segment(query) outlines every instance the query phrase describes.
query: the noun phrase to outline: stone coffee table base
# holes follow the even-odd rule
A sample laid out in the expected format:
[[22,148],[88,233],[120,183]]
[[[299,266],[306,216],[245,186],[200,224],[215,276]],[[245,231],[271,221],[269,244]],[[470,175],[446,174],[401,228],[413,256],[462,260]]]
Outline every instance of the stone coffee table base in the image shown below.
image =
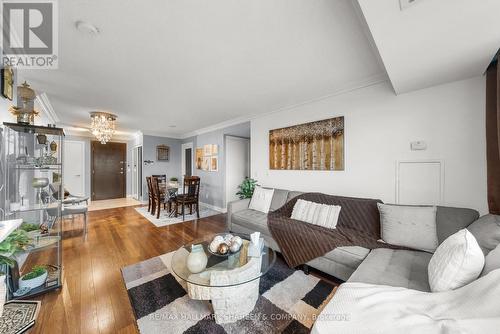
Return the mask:
[[[214,287],[199,285],[187,282],[188,295],[191,299],[200,300],[211,300],[216,323],[220,324],[236,322],[249,314],[254,308],[259,296],[259,288],[260,278],[243,284],[239,284],[259,275],[261,266],[261,257],[257,258],[252,258],[243,267],[225,271],[214,271],[209,273],[209,277],[205,278],[210,285],[214,285]],[[196,280],[202,281],[201,277]]]

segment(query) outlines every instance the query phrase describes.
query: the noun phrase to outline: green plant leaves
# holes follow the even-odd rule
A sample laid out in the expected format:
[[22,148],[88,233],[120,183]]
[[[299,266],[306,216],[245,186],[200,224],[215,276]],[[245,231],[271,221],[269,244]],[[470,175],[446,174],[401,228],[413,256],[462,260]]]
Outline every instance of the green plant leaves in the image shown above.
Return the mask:
[[251,198],[253,194],[256,184],[257,186],[257,181],[251,178],[246,177],[244,180],[238,187],[240,190],[235,194],[238,195],[240,199]]

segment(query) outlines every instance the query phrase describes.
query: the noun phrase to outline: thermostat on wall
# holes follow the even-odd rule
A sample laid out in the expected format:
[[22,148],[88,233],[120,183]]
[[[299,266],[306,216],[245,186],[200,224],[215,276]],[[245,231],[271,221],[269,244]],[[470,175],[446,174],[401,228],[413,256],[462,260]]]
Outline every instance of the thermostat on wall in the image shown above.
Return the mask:
[[411,149],[412,151],[425,150],[427,149],[427,145],[425,141],[414,141],[410,143]]

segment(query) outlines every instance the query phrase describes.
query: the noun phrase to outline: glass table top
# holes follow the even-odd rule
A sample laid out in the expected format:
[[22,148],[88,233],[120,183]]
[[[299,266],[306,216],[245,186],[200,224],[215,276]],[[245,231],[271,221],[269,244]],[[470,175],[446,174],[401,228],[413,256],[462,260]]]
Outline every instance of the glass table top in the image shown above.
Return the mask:
[[[188,283],[208,287],[224,287],[240,285],[257,279],[265,275],[274,264],[276,260],[276,253],[271,249],[264,245],[259,257],[250,256],[248,249],[251,245],[249,236],[235,233],[230,233],[234,236],[238,236],[242,238],[243,242],[242,246],[238,252],[225,256],[220,256],[212,254],[208,248],[215,235],[196,240],[178,249],[172,257],[171,266],[173,273]],[[187,262],[193,245],[201,245],[207,258],[207,264],[205,269],[198,273],[192,273],[188,268]]]

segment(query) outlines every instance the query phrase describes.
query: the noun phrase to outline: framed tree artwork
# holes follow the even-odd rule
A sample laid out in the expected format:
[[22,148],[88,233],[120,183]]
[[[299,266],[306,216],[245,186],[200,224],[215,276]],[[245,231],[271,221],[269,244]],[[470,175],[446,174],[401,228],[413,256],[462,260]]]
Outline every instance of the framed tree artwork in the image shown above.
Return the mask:
[[344,117],[342,116],[278,129],[270,130],[269,135],[269,159],[270,169],[279,170],[322,170],[339,171],[344,170]]

